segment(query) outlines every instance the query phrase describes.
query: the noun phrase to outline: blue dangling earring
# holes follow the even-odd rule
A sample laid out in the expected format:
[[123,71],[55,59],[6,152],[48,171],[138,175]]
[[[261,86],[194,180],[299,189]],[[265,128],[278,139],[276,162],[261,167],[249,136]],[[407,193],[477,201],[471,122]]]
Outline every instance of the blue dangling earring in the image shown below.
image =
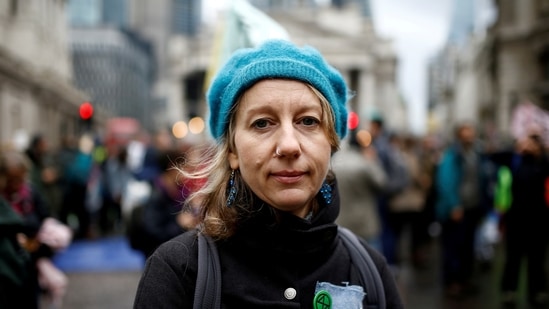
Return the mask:
[[326,205],[330,205],[332,201],[332,189],[330,185],[328,183],[324,182],[320,190],[320,192],[326,204]]
[[232,170],[231,173],[229,181],[227,187],[227,200],[226,205],[227,207],[231,207],[234,203],[236,198],[237,190],[237,189],[234,182],[235,174],[235,170]]

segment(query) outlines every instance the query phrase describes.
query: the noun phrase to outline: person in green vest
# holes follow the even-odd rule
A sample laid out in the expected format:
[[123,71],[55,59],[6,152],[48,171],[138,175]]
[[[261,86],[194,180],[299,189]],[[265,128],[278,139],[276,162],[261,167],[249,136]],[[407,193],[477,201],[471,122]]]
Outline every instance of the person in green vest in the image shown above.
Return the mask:
[[545,199],[546,189],[545,185],[549,177],[549,160],[541,137],[536,134],[531,134],[517,140],[514,151],[501,152],[493,155],[493,159],[500,167],[498,173],[498,183],[496,188],[495,207],[501,213],[502,221],[503,238],[505,250],[504,270],[501,283],[502,298],[503,304],[514,306],[518,301],[519,273],[523,262],[527,262],[527,299],[533,306],[543,306],[549,304],[549,295],[547,291],[547,273],[545,269],[546,252],[549,241],[549,234],[546,229],[549,224],[549,207]]

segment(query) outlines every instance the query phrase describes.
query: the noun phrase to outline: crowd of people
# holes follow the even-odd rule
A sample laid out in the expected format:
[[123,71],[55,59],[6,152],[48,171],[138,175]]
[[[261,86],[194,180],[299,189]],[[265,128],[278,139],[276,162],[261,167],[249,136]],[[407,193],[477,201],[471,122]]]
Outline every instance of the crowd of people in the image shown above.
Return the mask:
[[[460,299],[477,293],[480,287],[474,283],[479,266],[490,266],[494,259],[495,245],[502,244],[504,263],[499,288],[503,305],[514,308],[521,298],[518,292],[521,266],[526,265],[527,301],[535,307],[548,305],[546,258],[548,239],[543,229],[549,222],[549,167],[548,146],[541,133],[534,125],[525,136],[517,138],[510,145],[503,143],[497,148],[485,146],[472,123],[465,122],[458,125],[448,141],[430,136],[419,138],[404,134],[392,133],[383,130],[383,119],[377,116],[371,119],[368,139],[361,145],[355,135],[349,142],[349,147],[334,155],[334,169],[341,183],[346,183],[342,200],[346,200],[338,222],[353,229],[372,244],[377,244],[397,277],[403,259],[407,258],[412,266],[422,269],[432,264],[434,254],[438,254],[441,262],[441,279],[446,297]],[[406,228],[408,232],[407,248],[402,246],[403,232]],[[439,252],[434,250],[434,240],[438,241]],[[354,157],[347,152],[355,152]],[[353,188],[364,188],[360,191]]]
[[[60,308],[68,279],[52,262],[52,257],[75,239],[87,239],[115,234],[126,234],[132,247],[149,259],[136,296],[136,308],[155,307],[170,301],[177,305],[192,304],[198,261],[187,250],[197,250],[196,236],[202,233],[214,241],[221,256],[224,304],[279,304],[300,301],[306,309],[321,291],[311,283],[320,280],[333,291],[334,301],[343,301],[336,295],[361,286],[360,278],[350,275],[350,254],[334,254],[341,251],[336,225],[347,228],[357,235],[375,264],[383,284],[388,309],[403,307],[395,281],[406,262],[419,269],[429,269],[437,253],[442,266],[440,279],[447,297],[461,298],[475,292],[474,273],[479,260],[490,261],[483,246],[496,244],[483,242],[484,225],[495,217],[498,235],[504,246],[504,266],[500,289],[504,305],[516,305],[519,275],[523,259],[527,261],[528,299],[535,306],[549,303],[545,262],[549,235],[543,229],[549,222],[549,160],[542,134],[534,129],[509,147],[485,148],[473,124],[461,123],[447,141],[436,135],[418,137],[386,128],[384,118],[375,113],[363,127],[347,132],[347,87],[341,76],[313,49],[302,49],[276,40],[258,48],[237,53],[216,78],[208,95],[211,116],[210,129],[215,141],[206,148],[178,144],[166,130],[152,136],[143,133],[124,143],[107,143],[92,135],[68,136],[53,150],[45,136],[35,135],[24,150],[2,147],[0,154],[0,307],[38,308],[42,296]],[[243,286],[229,282],[236,277],[263,285]],[[233,84],[232,77],[242,73],[241,84]],[[433,241],[439,241],[440,252],[434,250]],[[180,277],[185,283],[169,281]],[[152,293],[166,297],[148,298]],[[266,284],[264,277],[275,278]],[[284,286],[291,280],[296,286]],[[272,294],[281,288],[284,294]]]
[[182,212],[181,203],[191,190],[195,190],[199,182],[187,182],[178,178],[174,164],[184,158],[189,147],[175,142],[165,131],[160,131],[148,142],[140,135],[121,143],[108,143],[86,133],[78,137],[68,136],[58,143],[59,147],[51,147],[56,143],[39,134],[31,138],[26,148],[18,149],[10,145],[4,145],[0,151],[0,229],[2,238],[0,252],[0,308],[39,308],[45,301],[53,308],[61,308],[68,281],[67,277],[53,262],[54,255],[65,249],[75,240],[87,240],[114,235],[127,235],[133,248],[147,256],[161,243],[183,232],[186,228],[194,225],[195,215],[191,210]]

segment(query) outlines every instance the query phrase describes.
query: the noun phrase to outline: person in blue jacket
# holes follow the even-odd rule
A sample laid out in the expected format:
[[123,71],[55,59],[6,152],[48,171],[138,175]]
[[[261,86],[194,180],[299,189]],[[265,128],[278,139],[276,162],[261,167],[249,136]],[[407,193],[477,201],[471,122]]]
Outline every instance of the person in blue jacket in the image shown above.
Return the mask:
[[469,123],[464,123],[457,126],[455,133],[455,141],[444,150],[437,171],[435,182],[437,192],[436,215],[442,226],[441,244],[442,248],[442,278],[447,295],[452,297],[461,296],[476,289],[470,281],[474,272],[475,260],[475,235],[482,220],[491,206],[489,186],[491,182],[493,170],[491,162],[481,150],[477,142],[475,127]]

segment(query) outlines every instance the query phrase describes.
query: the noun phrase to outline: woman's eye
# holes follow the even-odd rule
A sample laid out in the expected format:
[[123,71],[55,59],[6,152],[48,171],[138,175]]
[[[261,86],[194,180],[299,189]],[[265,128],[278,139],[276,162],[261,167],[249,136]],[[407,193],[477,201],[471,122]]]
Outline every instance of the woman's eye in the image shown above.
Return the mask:
[[302,123],[307,126],[310,126],[318,124],[319,122],[316,118],[310,117],[306,117],[302,119]]
[[253,127],[258,128],[264,128],[268,126],[268,121],[264,119],[260,119],[255,121],[254,120]]

